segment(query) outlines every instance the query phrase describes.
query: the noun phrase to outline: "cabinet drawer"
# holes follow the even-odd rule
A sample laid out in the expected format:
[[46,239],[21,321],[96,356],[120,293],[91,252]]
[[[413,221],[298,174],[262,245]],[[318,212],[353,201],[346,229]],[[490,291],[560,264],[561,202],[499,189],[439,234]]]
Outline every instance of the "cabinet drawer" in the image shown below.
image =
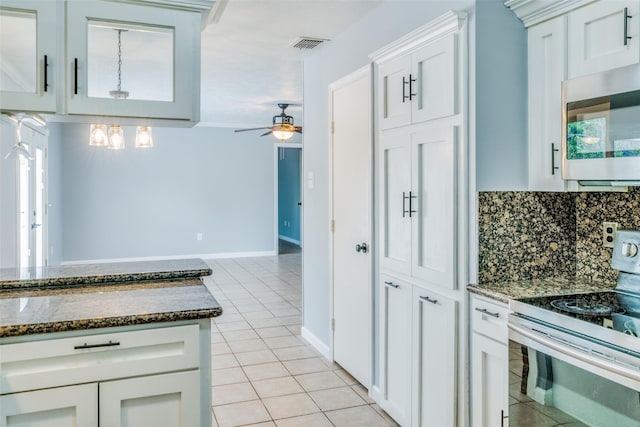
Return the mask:
[[508,309],[507,305],[489,301],[485,299],[477,297],[473,297],[471,303],[471,315],[473,332],[477,332],[501,342],[507,343],[508,335],[507,325]]
[[0,346],[0,394],[2,394],[74,384],[145,375],[155,373],[184,370],[199,367],[199,325],[187,325],[175,327],[141,330],[74,337],[4,345]]

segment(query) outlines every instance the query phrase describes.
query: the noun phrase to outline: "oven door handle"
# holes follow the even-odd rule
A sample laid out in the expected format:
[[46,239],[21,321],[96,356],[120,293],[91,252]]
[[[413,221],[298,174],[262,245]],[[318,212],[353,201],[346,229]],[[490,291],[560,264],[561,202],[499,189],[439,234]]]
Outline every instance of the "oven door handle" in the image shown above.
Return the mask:
[[556,351],[564,355],[598,367],[613,374],[625,377],[636,382],[640,382],[640,371],[634,369],[626,364],[619,363],[618,361],[582,350],[579,346],[573,345],[566,343],[561,339],[556,339],[542,332],[532,330],[509,322],[507,327],[514,332],[522,336],[538,343],[545,347]]

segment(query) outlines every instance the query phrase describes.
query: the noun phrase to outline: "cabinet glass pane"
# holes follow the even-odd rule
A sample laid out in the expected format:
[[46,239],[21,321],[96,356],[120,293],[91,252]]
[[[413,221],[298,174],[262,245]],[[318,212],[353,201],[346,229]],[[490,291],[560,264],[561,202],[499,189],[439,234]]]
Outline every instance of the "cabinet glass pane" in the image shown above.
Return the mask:
[[89,20],[87,29],[88,39],[87,43],[88,53],[87,67],[88,77],[88,96],[96,98],[124,98],[132,100],[174,101],[174,28]]
[[36,93],[37,68],[36,13],[31,11],[16,11],[5,9],[0,9],[0,91],[32,93]]

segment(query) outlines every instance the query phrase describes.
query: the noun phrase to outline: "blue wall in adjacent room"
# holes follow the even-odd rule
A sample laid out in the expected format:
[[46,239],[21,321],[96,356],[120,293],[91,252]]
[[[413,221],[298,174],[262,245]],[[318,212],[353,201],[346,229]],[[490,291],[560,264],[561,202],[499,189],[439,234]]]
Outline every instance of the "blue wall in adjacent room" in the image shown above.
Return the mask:
[[300,225],[301,209],[298,203],[301,202],[301,182],[300,169],[301,163],[300,159],[301,149],[295,148],[281,148],[284,152],[284,156],[278,156],[278,235],[290,241],[300,243]]

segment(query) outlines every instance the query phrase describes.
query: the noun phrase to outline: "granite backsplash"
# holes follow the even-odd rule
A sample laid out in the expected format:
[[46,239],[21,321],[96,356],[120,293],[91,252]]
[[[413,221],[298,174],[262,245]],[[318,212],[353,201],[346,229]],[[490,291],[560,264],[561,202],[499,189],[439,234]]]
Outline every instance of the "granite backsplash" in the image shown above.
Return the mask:
[[602,222],[607,221],[618,222],[621,229],[640,229],[640,188],[633,188],[627,193],[609,192],[558,193],[552,192],[481,192],[478,196],[479,263],[478,268],[478,283],[484,283],[564,276],[568,277],[577,276],[614,283],[618,273],[610,267],[611,249],[602,247]]

